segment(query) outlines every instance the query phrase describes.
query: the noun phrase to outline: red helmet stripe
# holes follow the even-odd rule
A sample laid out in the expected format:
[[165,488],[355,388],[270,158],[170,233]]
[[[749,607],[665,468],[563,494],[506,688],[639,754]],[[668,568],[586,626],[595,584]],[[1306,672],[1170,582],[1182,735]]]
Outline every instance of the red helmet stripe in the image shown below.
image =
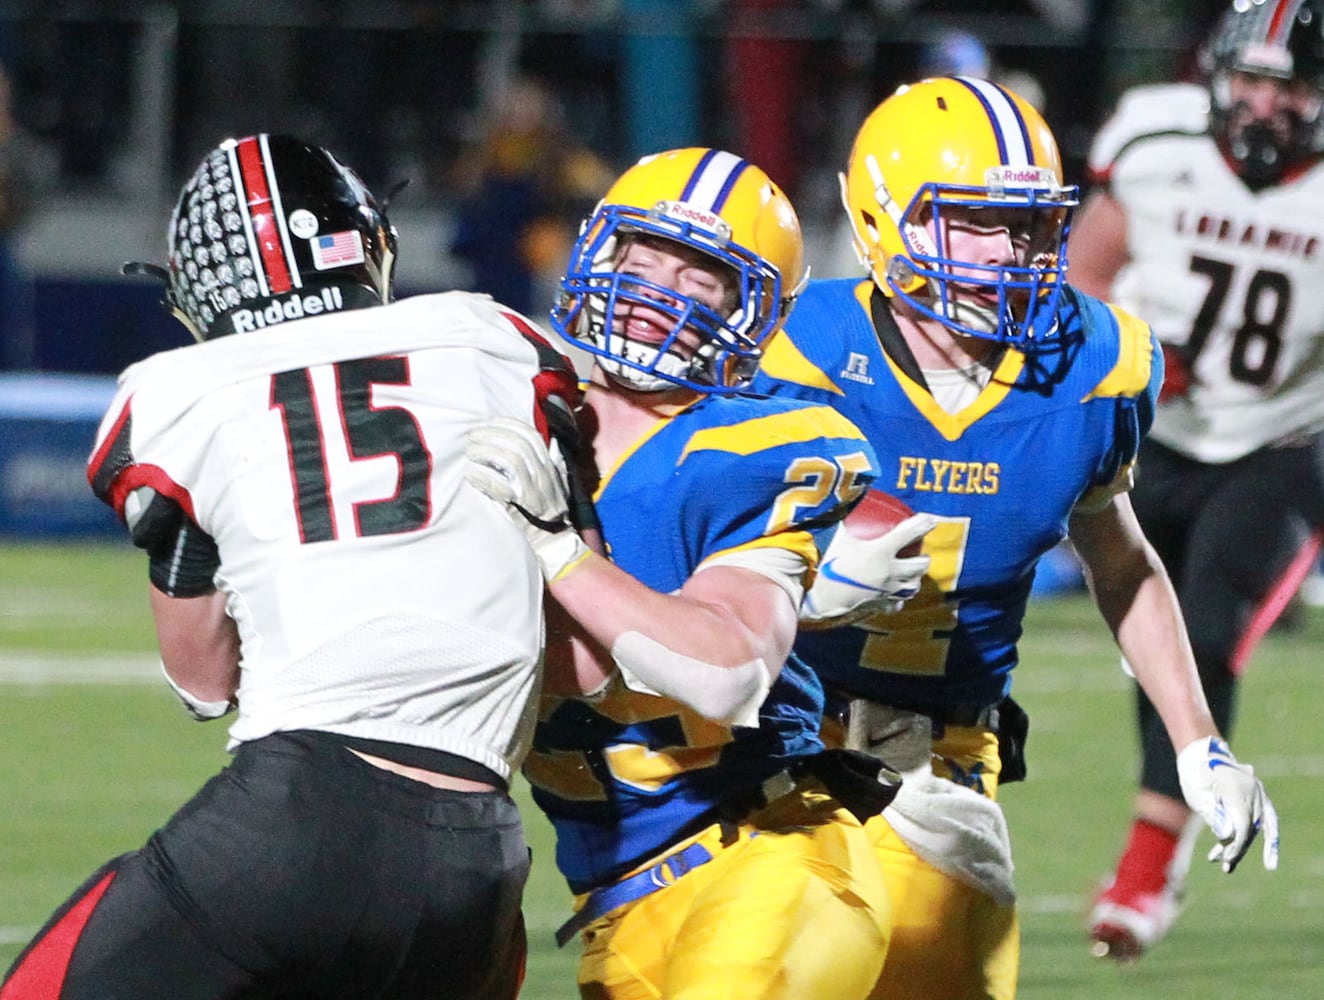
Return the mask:
[[1289,27],[1301,5],[1302,0],[1279,0],[1270,22],[1266,40],[1272,44],[1281,45],[1286,41],[1281,36]]
[[262,154],[257,137],[248,137],[239,141],[236,149],[254,240],[269,287],[269,294],[275,295],[289,291],[293,286],[290,267],[286,259],[280,227],[274,208]]

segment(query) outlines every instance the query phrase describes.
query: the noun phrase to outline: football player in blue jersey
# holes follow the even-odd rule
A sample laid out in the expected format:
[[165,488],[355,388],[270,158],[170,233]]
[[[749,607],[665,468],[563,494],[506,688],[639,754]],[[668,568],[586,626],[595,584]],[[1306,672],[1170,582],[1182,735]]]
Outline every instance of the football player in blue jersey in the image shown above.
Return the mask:
[[[543,565],[549,590],[547,680],[526,776],[557,833],[557,863],[576,896],[575,916],[557,933],[560,943],[582,936],[579,986],[583,997],[866,998],[878,977],[887,946],[888,895],[862,822],[896,790],[872,757],[822,748],[823,688],[814,674],[789,656],[803,594],[830,531],[875,477],[875,453],[858,429],[830,406],[740,394],[804,282],[802,236],[791,202],[760,168],[728,152],[694,147],[646,157],[619,177],[581,229],[551,318],[555,328],[594,357],[580,420],[606,559],[574,532],[559,475],[537,437],[516,426],[493,426],[473,438],[471,478],[525,527]],[[889,561],[882,598],[915,589],[927,560]],[[894,550],[921,534],[929,521],[912,517],[890,532]]]
[[[1324,294],[1320,294],[1324,213],[1324,1],[1259,0],[1230,4],[1201,52],[1203,81],[1139,86],[1128,91],[1093,143],[1089,163],[1096,184],[1079,215],[1073,239],[1072,282],[1084,290],[1114,299],[1147,318],[1164,346],[1168,374],[1153,428],[1141,451],[1142,474],[1133,498],[1137,516],[1175,582],[1211,712],[1226,733],[1236,718],[1240,679],[1254,649],[1317,561],[1324,500],[1314,449],[1324,443]],[[1176,762],[1154,704],[1136,692],[1141,765],[1130,827],[1114,872],[1104,882],[1087,919],[1094,954],[1132,960],[1164,937],[1182,909],[1186,877],[1201,827],[1181,797]]]
[[[1007,829],[995,800],[999,785],[1023,776],[1024,715],[1008,696],[1036,561],[1069,534],[1082,557],[1096,602],[1177,745],[1186,800],[1215,828],[1225,869],[1235,867],[1263,824],[1268,862],[1277,850],[1276,818],[1258,780],[1232,757],[1208,713],[1169,579],[1136,523],[1127,495],[1136,449],[1150,422],[1162,367],[1149,327],[1132,316],[1077,292],[1065,283],[1065,242],[1077,189],[1064,185],[1056,142],[1043,118],[1020,97],[994,84],[970,78],[935,78],[902,88],[872,111],[857,134],[841,185],[866,278],[811,282],[765,357],[754,388],[834,406],[867,434],[880,460],[879,486],[938,519],[923,545],[932,562],[919,594],[896,613],[879,612],[849,626],[802,632],[794,650],[822,676],[846,746],[878,753],[906,775],[900,796],[868,825],[891,893],[893,936],[876,995],[1007,998],[1015,995],[1019,950]],[[849,537],[840,533],[825,556],[825,569],[858,570]]]

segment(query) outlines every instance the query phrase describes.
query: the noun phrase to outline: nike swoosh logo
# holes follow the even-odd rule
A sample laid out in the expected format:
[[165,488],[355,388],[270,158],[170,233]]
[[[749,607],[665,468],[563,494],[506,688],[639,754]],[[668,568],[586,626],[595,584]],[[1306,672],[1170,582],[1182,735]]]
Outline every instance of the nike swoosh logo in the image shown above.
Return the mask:
[[866,590],[876,589],[869,585],[835,571],[834,566],[836,559],[831,559],[821,565],[819,571],[823,576],[829,580]]

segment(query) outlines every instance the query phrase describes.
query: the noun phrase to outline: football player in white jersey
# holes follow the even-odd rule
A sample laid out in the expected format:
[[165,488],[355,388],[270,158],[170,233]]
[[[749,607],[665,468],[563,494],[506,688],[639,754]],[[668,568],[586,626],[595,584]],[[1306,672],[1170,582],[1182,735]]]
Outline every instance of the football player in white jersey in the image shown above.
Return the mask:
[[[1128,92],[1094,142],[1090,167],[1099,184],[1082,209],[1072,237],[1071,282],[1091,293],[1112,298],[1149,321],[1163,345],[1168,372],[1153,428],[1140,453],[1140,476],[1132,495],[1137,514],[1178,588],[1207,699],[1223,733],[1233,726],[1238,679],[1252,650],[1315,562],[1318,546],[1309,529],[1324,505],[1310,445],[1324,423],[1324,8],[1320,0],[1239,0],[1226,13],[1201,53],[1204,83],[1143,86]],[[1198,825],[1181,799],[1175,757],[1152,705],[1137,691],[1143,760],[1133,825],[1116,871],[1103,887],[1088,920],[1095,954],[1126,960],[1136,957],[1162,937],[1177,917]]]
[[522,978],[525,942],[519,904],[530,860],[508,781],[530,743],[540,677],[543,584],[538,562],[520,531],[464,478],[468,433],[496,421],[546,432],[551,394],[578,392],[568,362],[547,348],[528,320],[483,296],[456,292],[391,301],[396,234],[371,192],[329,152],[290,137],[261,134],[219,144],[183,188],[170,223],[168,268],[139,266],[167,281],[167,302],[200,343],[152,356],[125,371],[89,462],[89,480],[148,554],[153,608],[166,678],[195,718],[230,717],[233,760],[139,849],[108,862],[61,907],[13,965],[0,991],[3,1000],[108,997],[514,997]]

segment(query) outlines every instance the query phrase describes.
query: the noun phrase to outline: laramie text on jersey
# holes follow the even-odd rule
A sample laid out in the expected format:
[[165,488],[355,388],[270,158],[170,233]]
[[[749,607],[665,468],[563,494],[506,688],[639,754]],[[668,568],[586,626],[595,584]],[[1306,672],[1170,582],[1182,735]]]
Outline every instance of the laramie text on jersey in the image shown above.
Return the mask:
[[1250,221],[1205,213],[1197,214],[1180,208],[1175,215],[1175,227],[1178,234],[1206,238],[1212,241],[1244,247],[1253,247],[1264,251],[1312,259],[1321,247],[1321,236],[1291,231]]

